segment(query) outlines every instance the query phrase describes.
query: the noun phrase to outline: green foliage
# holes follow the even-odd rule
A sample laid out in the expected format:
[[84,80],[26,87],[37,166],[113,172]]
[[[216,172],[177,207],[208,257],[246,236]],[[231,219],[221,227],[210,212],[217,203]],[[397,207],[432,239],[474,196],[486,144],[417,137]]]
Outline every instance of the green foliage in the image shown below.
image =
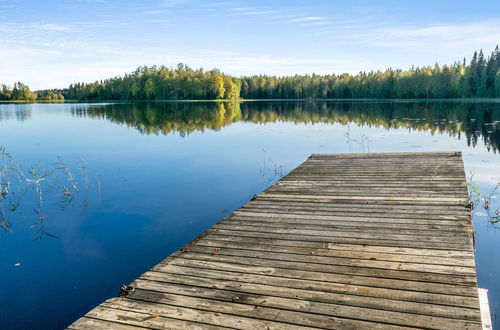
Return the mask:
[[174,99],[178,100],[207,99],[239,99],[239,80],[223,74],[216,70],[206,71],[202,69],[194,70],[180,63],[175,69],[163,66],[141,67],[133,72],[122,77],[117,77],[102,81],[88,84],[82,83],[72,84],[65,92],[66,99],[89,100],[163,100]]
[[224,99],[226,88],[225,90],[224,79],[221,74],[217,74],[214,79],[214,85],[215,95],[217,99]]
[[407,71],[390,69],[382,71],[361,72],[355,75],[345,74],[290,76],[286,77],[264,76],[243,77],[241,96],[247,99],[288,99],[329,98],[334,99],[353,98],[435,99],[481,97],[500,97],[500,53],[498,45],[487,60],[482,51],[475,53],[469,66],[465,62],[457,62],[452,65],[419,67]]
[[63,101],[64,97],[61,90],[39,90],[37,91],[36,92],[37,100],[48,101]]
[[238,79],[234,79],[227,77],[226,77],[224,81],[225,95],[227,100],[228,99],[234,100],[240,98],[241,86],[241,81]]
[[40,90],[35,93],[31,92],[29,86],[20,82],[16,82],[12,88],[4,84],[0,85],[0,101],[33,101],[37,100],[48,101],[53,101],[57,100],[60,101],[65,100],[61,90]]
[[13,88],[11,88],[3,84],[0,87],[0,100],[7,100],[32,101],[36,99],[36,94],[30,91],[28,86],[20,82],[15,82]]

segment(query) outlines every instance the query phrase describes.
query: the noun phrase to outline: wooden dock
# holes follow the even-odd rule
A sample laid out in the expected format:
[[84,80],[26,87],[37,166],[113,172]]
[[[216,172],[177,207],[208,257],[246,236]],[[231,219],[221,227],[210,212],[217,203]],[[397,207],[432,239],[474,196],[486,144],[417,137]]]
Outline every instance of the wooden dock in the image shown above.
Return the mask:
[[413,328],[438,329],[482,329],[473,248],[473,233],[466,182],[461,153],[446,153],[412,153],[313,155],[305,162],[265,191],[147,272],[131,284],[136,290],[127,296],[109,299],[72,324],[70,329],[229,329],[390,329]]

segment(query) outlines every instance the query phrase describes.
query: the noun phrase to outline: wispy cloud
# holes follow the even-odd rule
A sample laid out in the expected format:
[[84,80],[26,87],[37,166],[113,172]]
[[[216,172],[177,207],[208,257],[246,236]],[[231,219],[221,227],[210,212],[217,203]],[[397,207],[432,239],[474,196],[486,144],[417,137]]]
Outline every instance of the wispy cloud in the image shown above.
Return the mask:
[[288,19],[284,22],[291,23],[297,23],[301,26],[308,27],[331,25],[333,23],[330,18],[321,16],[307,16],[305,17],[298,17],[290,19]]
[[316,22],[302,23],[301,26],[319,26],[330,25],[334,24],[333,22],[329,21],[318,21]]
[[143,14],[148,15],[157,15],[166,13],[166,11],[164,10],[147,10],[149,11],[144,11]]
[[161,8],[162,7],[166,7],[168,8],[183,5],[195,2],[195,0],[165,0],[160,3]]
[[221,1],[220,2],[216,2],[204,3],[200,5],[203,7],[213,7],[234,6],[234,2],[228,1]]
[[79,2],[92,3],[108,3],[112,0],[78,0]]
[[492,47],[500,41],[499,35],[491,31],[500,31],[500,19],[478,22],[472,22],[461,24],[439,24],[424,26],[412,26],[412,25],[374,29],[358,35],[364,43],[383,47],[412,48],[420,50],[420,51],[446,47],[454,47],[467,48],[471,51],[481,44],[491,44]]
[[307,16],[309,17],[305,17],[297,18],[289,20],[289,22],[310,22],[319,21],[323,21],[327,19],[326,17],[312,16]]
[[41,24],[35,27],[46,31],[60,31],[67,32],[74,31],[74,28],[69,26],[54,24]]
[[[83,52],[90,51],[94,54],[102,54],[102,52],[115,52],[117,43],[112,41],[104,41],[87,34],[85,31],[95,23],[89,22],[74,22],[70,24],[55,24],[42,22],[24,23],[7,23],[0,26],[0,44],[14,51],[17,49],[26,48],[33,49],[38,47],[38,49],[48,49],[56,51],[63,51],[69,58],[73,54],[88,54]],[[82,34],[87,36],[82,39]],[[75,38],[78,34],[79,38]]]
[[239,11],[237,12],[244,11],[248,11],[257,9],[259,8],[253,7],[237,7],[236,8],[232,8],[229,10],[235,11]]
[[242,11],[237,14],[237,15],[244,16],[258,16],[269,15],[279,13],[279,11],[275,10],[257,10],[253,11]]

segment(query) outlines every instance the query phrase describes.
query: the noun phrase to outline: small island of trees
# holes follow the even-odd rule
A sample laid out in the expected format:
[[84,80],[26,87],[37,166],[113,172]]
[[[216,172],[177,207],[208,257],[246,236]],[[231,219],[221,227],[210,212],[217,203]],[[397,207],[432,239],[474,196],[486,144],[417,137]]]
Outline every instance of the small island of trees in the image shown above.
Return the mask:
[[53,90],[42,90],[34,92],[30,90],[29,86],[20,82],[15,82],[12,88],[4,84],[0,84],[0,101],[36,101],[34,100],[43,101],[60,101],[64,100],[64,96],[61,91]]

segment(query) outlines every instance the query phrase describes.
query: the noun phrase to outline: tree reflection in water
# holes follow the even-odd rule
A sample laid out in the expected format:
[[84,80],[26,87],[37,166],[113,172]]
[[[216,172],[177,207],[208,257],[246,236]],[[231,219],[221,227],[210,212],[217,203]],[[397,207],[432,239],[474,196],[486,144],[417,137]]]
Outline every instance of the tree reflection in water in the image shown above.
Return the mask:
[[[184,137],[194,131],[217,130],[236,122],[260,123],[279,122],[306,123],[339,123],[343,125],[354,124],[371,127],[382,127],[386,129],[404,128],[409,130],[426,131],[432,133],[446,133],[459,139],[465,137],[469,145],[474,147],[481,139],[489,151],[498,152],[500,147],[500,103],[494,102],[441,101],[427,102],[392,101],[356,102],[290,102],[168,102],[146,103],[111,104],[104,106],[75,105],[72,111],[75,116],[87,116],[100,118],[133,127],[145,134],[165,134],[177,133]],[[366,145],[367,141],[361,141]]]

